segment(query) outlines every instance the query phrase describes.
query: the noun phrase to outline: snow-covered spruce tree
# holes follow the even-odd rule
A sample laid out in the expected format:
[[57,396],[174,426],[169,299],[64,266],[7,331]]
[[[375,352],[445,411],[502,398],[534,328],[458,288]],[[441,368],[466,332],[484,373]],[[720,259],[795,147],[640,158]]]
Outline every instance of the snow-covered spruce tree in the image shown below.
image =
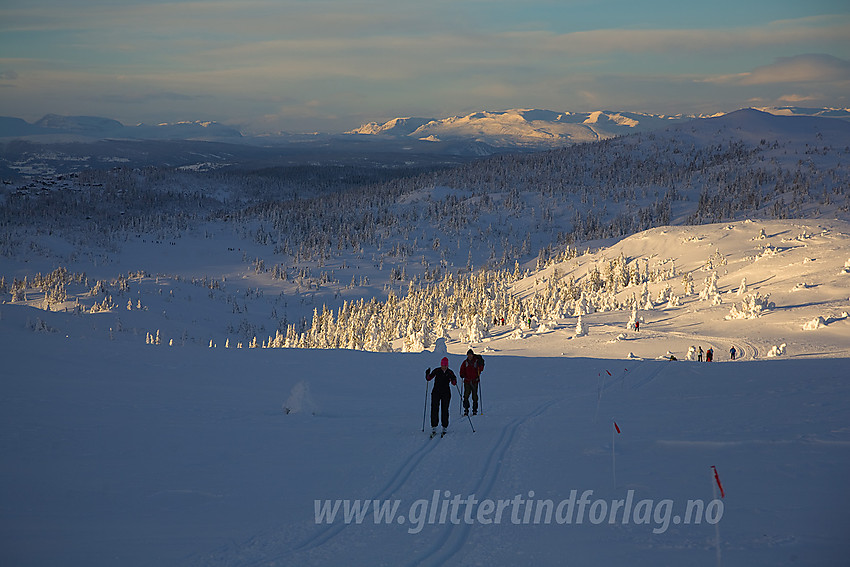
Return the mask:
[[586,291],[582,290],[581,294],[578,300],[576,300],[574,305],[573,316],[577,317],[581,315],[590,313],[590,306]]
[[718,295],[719,297],[719,291],[717,287],[718,276],[716,272],[712,272],[704,281],[704,287],[699,296],[700,301],[710,301],[715,302]]
[[369,338],[366,344],[366,350],[377,352],[392,352],[392,347],[383,328],[378,315],[373,315],[369,325]]
[[93,313],[105,312],[110,311],[114,306],[112,303],[112,299],[110,295],[108,295],[99,303],[95,302],[89,310],[89,313],[95,314]]
[[433,334],[430,327],[429,320],[428,318],[422,320],[421,327],[419,332],[421,337],[420,341],[422,345],[422,350],[430,349],[433,343]]
[[634,330],[636,324],[638,320],[638,311],[635,302],[633,305],[627,325],[627,329]]
[[774,304],[769,301],[769,294],[762,296],[757,292],[753,292],[748,294],[744,297],[740,308],[733,304],[729,314],[724,318],[728,320],[741,319],[754,319],[759,317],[766,311],[773,308]]
[[786,343],[783,343],[777,346],[776,345],[771,347],[767,354],[768,357],[774,357],[781,356],[785,354],[786,347]]
[[578,314],[575,330],[575,337],[587,336],[587,329],[582,320],[582,314]]
[[654,305],[652,303],[648,289],[648,285],[647,281],[644,281],[641,286],[640,301],[640,307],[646,310],[650,310],[654,309]]
[[668,282],[663,287],[660,291],[655,302],[656,304],[660,304],[669,301],[672,295],[672,289]]
[[692,274],[689,272],[683,275],[682,279],[684,290],[683,294],[686,296],[689,296],[694,294],[693,278]]
[[409,320],[407,330],[403,339],[402,352],[420,352],[424,350],[420,333],[417,331],[413,320]]

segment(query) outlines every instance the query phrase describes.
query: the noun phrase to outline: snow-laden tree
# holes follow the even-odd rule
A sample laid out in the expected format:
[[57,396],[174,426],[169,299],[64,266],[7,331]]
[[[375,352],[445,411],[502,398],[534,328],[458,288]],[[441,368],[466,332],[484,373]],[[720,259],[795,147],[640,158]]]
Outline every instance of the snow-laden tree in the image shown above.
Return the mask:
[[692,274],[689,272],[684,274],[682,278],[683,282],[684,290],[683,294],[686,296],[689,296],[694,294],[693,278]]
[[770,294],[762,296],[757,292],[753,292],[744,296],[740,308],[734,304],[725,319],[729,320],[740,319],[754,319],[760,317],[766,311],[773,308],[774,304],[769,301]]
[[575,332],[575,336],[579,337],[586,336],[588,332],[586,327],[583,323],[582,316],[578,315],[576,323]]
[[634,330],[637,322],[638,322],[638,311],[635,305],[631,310],[629,319],[627,323],[627,329]]
[[767,354],[768,357],[774,357],[781,356],[785,354],[786,347],[786,343],[783,343],[777,346],[775,345],[771,347]]
[[420,341],[422,345],[422,350],[426,350],[431,348],[434,339],[430,324],[428,319],[426,318],[422,320],[421,327],[419,331],[420,337]]
[[718,277],[716,272],[711,272],[708,277],[704,281],[704,287],[699,296],[700,301],[710,301],[717,305],[717,299],[719,295],[719,291],[717,287]]
[[481,342],[486,335],[487,337],[486,324],[476,313],[471,319],[466,329],[465,338],[466,338],[465,342],[474,343]]
[[672,288],[669,283],[665,283],[659,292],[655,301],[656,304],[661,304],[669,301],[672,295]]
[[582,290],[581,294],[578,300],[576,300],[574,305],[573,316],[577,317],[586,314],[590,314],[592,309],[586,291]]

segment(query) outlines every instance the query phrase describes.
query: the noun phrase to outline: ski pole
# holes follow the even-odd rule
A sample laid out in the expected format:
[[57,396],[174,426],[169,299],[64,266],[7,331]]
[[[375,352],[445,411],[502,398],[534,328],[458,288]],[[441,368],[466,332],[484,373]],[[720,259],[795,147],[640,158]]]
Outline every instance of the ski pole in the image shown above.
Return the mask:
[[[467,416],[466,416],[470,424],[470,425],[474,434],[475,430],[471,420],[471,418],[467,413]],[[459,397],[460,395],[459,386],[455,382],[456,390],[458,391]]]
[[475,433],[474,424],[473,426],[471,418],[467,413],[467,416],[466,416],[472,429],[472,432]]
[[[426,379],[425,390],[425,401],[423,410],[423,414],[422,431],[423,433],[425,431],[425,427],[427,411],[428,391],[428,383]],[[426,375],[427,377],[427,373],[426,371]]]
[[456,388],[457,393],[458,391],[459,407],[459,416],[462,417],[463,415],[463,398],[458,385],[457,383],[455,384]]
[[480,414],[483,415],[483,391],[480,380],[480,376],[479,374],[478,388],[479,406]]

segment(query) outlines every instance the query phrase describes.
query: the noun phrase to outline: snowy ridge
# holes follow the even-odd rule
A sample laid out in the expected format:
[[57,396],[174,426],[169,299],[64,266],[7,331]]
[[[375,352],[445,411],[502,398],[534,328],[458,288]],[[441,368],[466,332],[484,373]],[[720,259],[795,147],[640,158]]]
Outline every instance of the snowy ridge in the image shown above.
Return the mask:
[[157,140],[177,139],[184,140],[229,139],[243,137],[239,130],[213,121],[181,121],[174,123],[160,123],[155,125],[141,124],[127,126],[116,120],[108,118],[91,116],[68,116],[48,114],[31,124],[22,120],[4,117],[0,118],[0,138],[22,138],[30,141],[48,144],[67,139],[78,141],[90,141],[110,139]]
[[[602,110],[587,112],[559,112],[535,109],[514,109],[498,112],[483,111],[440,119],[416,118],[397,118],[382,124],[373,122],[346,133],[373,136],[408,137],[425,140],[472,139],[498,147],[559,147],[577,143],[596,141],[632,133],[657,130],[696,119],[724,116],[724,113],[709,115],[670,115]],[[777,116],[822,117],[850,120],[850,111],[843,109],[808,109],[789,107],[778,108],[768,107],[756,110]]]
[[[586,113],[575,113],[533,109],[515,109],[499,112],[489,112],[485,111],[439,119],[393,119],[383,124],[371,123],[346,133],[362,135],[400,136],[428,140],[470,139],[500,147],[518,146],[535,147],[554,147],[609,138],[631,132],[655,129],[674,123],[695,118],[691,116],[670,117],[640,113],[597,111]],[[422,123],[416,129],[409,129],[417,123]]]

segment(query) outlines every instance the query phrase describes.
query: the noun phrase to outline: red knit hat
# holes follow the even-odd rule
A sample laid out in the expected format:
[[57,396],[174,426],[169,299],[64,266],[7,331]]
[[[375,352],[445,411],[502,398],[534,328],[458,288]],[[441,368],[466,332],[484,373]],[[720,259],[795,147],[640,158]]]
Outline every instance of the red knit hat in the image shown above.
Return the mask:
[[449,361],[447,357],[443,357],[441,361],[441,366],[447,366],[449,365]]

